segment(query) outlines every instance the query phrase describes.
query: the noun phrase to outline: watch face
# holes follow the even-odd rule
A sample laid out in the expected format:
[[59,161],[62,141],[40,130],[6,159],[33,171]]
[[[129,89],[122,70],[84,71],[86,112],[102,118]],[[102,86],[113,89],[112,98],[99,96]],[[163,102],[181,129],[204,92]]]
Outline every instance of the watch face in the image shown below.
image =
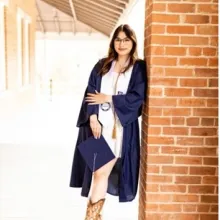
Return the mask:
[[109,102],[101,104],[101,109],[104,111],[108,111],[110,108],[111,107]]

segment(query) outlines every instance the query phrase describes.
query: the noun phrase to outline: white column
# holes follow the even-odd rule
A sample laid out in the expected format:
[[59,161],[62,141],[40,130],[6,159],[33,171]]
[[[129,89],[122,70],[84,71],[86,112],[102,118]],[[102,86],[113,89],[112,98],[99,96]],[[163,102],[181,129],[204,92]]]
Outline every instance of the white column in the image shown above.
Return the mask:
[[0,2],[0,49],[1,47],[0,52],[0,92],[6,90],[6,72],[5,65],[6,67],[5,50],[6,50],[5,43],[5,19],[4,10],[5,4],[4,6],[3,2]]
[[21,30],[22,26],[22,15],[19,9],[17,12],[17,65],[18,81],[18,86],[19,88],[22,87],[22,64],[23,60],[22,53],[22,28]]
[[25,20],[24,23],[24,28],[25,42],[24,47],[25,53],[24,57],[25,61],[25,85],[28,85],[29,84],[30,72],[29,65],[30,67],[29,61],[30,63],[29,54],[29,48],[30,48],[29,46],[30,42],[29,35],[29,23],[31,23],[27,20]]

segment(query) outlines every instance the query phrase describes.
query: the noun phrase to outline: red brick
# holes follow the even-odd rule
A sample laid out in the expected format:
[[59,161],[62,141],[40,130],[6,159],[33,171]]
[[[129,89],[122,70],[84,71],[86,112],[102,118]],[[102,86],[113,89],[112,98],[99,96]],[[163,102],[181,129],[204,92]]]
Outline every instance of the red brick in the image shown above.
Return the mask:
[[152,13],[152,22],[163,23],[179,23],[180,19],[179,15],[175,15],[163,14],[158,14],[154,13],[153,15]]
[[202,145],[203,143],[203,138],[199,138],[185,137],[184,138],[180,137],[182,138],[177,138],[177,144],[180,145],[195,145],[199,146],[197,145]]
[[186,123],[187,121],[187,126],[198,126],[199,124],[199,118],[187,118],[186,121],[187,119]]
[[198,205],[197,209],[199,213],[200,212],[208,212],[210,208],[210,205],[203,204],[205,205]]
[[152,136],[148,136],[147,139],[147,143],[150,144],[174,144],[174,139],[170,137],[164,137]]
[[202,182],[202,184],[216,184],[217,186],[218,182],[218,176],[204,176]]
[[214,24],[218,24],[218,16],[211,16],[211,23]]
[[151,55],[164,55],[165,48],[163,47],[155,46],[151,46],[149,49],[148,54]]
[[214,186],[209,186],[205,185],[207,186],[196,185],[190,186],[189,184],[188,188],[188,192],[190,193],[197,194],[213,194],[214,192]]
[[165,75],[168,76],[184,77],[193,76],[193,69],[179,68],[167,68],[169,67],[165,68]]
[[178,184],[200,184],[201,182],[201,180],[202,178],[198,176],[176,176],[175,179],[175,183]]
[[218,79],[209,79],[208,86],[211,87],[218,87]]
[[191,128],[191,134],[194,136],[213,136],[217,135],[217,129],[215,128]]
[[153,5],[153,9],[151,10],[156,11],[160,11],[161,12],[166,10],[166,4],[162,3],[154,3]]
[[148,115],[151,116],[161,116],[162,114],[162,109],[160,108],[156,108],[153,107],[149,108],[149,110]]
[[214,157],[217,153],[216,151],[218,150],[214,147],[210,148],[212,147],[193,147],[195,148],[190,148],[190,150],[189,154],[192,155],[208,156],[213,156],[214,154]]
[[147,163],[148,162],[150,164],[169,164],[173,163],[173,156],[161,156],[155,155],[157,156],[153,155],[149,155]]
[[207,107],[218,107],[218,99],[217,98],[215,99],[210,99],[210,97],[207,101]]
[[203,55],[208,56],[216,56],[217,54],[217,48],[210,48],[209,47],[201,49],[203,50]]
[[195,76],[198,77],[217,77],[218,75],[218,69],[216,68],[195,68]]
[[205,79],[189,79],[185,78],[187,79],[180,79],[180,86],[189,87],[202,87],[207,86],[207,80]]
[[199,200],[199,196],[195,195],[185,195],[177,194],[173,194],[173,202],[198,202]]
[[193,115],[196,116],[216,116],[217,118],[218,114],[218,109],[213,109],[207,108],[209,109],[205,108],[200,108],[196,109],[197,108],[193,109]]
[[162,170],[161,173],[164,173],[169,174],[167,173],[174,174],[187,174],[188,172],[188,167],[180,166],[162,166]]
[[164,107],[163,111],[163,115],[166,116],[189,116],[191,114],[191,110],[188,108],[167,108],[165,109]]
[[168,12],[172,12],[183,13],[191,13],[195,12],[195,4],[170,4],[172,3],[168,4]]
[[182,56],[186,55],[186,48],[182,47],[166,47],[165,50],[165,54],[168,55]]
[[184,65],[195,66],[205,66],[207,65],[208,59],[206,58],[180,58],[180,65]]
[[170,34],[182,34],[180,35],[187,34],[194,34],[195,32],[195,27],[193,26],[189,26],[183,25],[185,26],[178,26],[180,25],[176,26],[174,25],[172,26],[167,26],[167,33]]
[[149,127],[147,130],[148,135],[157,135],[161,134],[161,128],[159,127]]
[[194,89],[194,96],[201,97],[218,97],[218,90],[216,89]]
[[205,144],[208,145],[218,145],[218,137],[212,137],[210,138],[206,138],[205,140]]
[[158,25],[154,24],[156,25],[151,26],[151,33],[154,34],[164,34],[165,32],[165,27],[167,26],[163,25]]
[[210,203],[218,203],[218,196],[212,195],[201,195],[201,202]]
[[189,55],[194,56],[200,56],[202,52],[202,48],[193,47],[195,48],[191,47],[193,48],[189,48]]
[[213,25],[201,25],[197,27],[197,34],[206,35],[217,35],[218,33],[218,27],[217,25],[213,26],[215,25],[211,26]]
[[162,146],[161,151],[161,153],[166,154],[187,154],[187,148],[183,147],[176,147],[166,146]]
[[175,159],[175,163],[178,164],[202,164],[202,159],[201,157],[197,157],[181,156],[176,156]]
[[147,192],[158,192],[159,190],[159,185],[157,184],[152,184],[147,182],[146,188]]
[[214,13],[212,14],[217,14],[218,12],[218,5],[216,4],[199,4],[198,7],[198,11],[199,13],[203,12],[203,14],[206,13],[210,14]]
[[159,207],[159,205],[157,204],[150,204],[146,203],[145,210],[150,212],[151,211],[158,211]]
[[197,45],[208,45],[209,38],[207,37],[195,37],[197,36],[193,37],[181,36],[180,43],[182,45],[194,45],[192,46]]
[[200,216],[200,220],[218,220],[218,215],[216,214],[201,214]]
[[215,212],[218,213],[218,205],[212,205],[210,210],[211,212]]
[[165,66],[175,66],[177,62],[177,58],[163,57],[152,57],[151,59],[151,63],[152,65]]
[[171,119],[167,117],[162,118],[160,117],[161,118],[155,117],[149,117],[149,119],[148,123],[151,125],[169,125],[171,123]]
[[163,92],[162,88],[150,88],[149,91],[149,96],[162,96]]
[[214,175],[215,173],[216,168],[214,167],[190,167],[190,174],[195,175]]
[[214,119],[212,118],[202,118],[201,121],[201,125],[204,126],[214,126]]
[[174,125],[184,125],[185,123],[185,118],[179,117],[173,117],[172,120],[171,124]]
[[155,77],[158,76],[156,77],[160,76],[164,76],[164,68],[162,67],[151,67],[149,73],[150,71],[149,76]]
[[197,24],[208,24],[209,22],[210,17],[207,15],[200,15],[194,14],[196,15],[187,15],[186,14],[184,23]]
[[182,208],[180,204],[159,204],[159,211],[164,212],[181,212]]
[[167,36],[157,35],[153,35],[151,39],[151,44],[156,44],[171,45],[178,45],[179,43],[179,37],[177,36]]
[[149,98],[149,106],[155,107],[158,106],[167,106],[165,107],[170,106],[176,106],[176,99],[174,98],[168,98],[170,99],[166,98],[168,99],[160,98]]
[[152,77],[149,82],[151,82],[149,83],[153,85],[156,86],[154,85],[169,86],[176,86],[177,84],[177,79],[171,78],[160,78]]
[[157,201],[164,202],[170,202],[172,198],[172,197],[171,195],[161,194],[155,194],[147,193],[146,196],[146,200],[149,202],[159,202]]
[[162,133],[165,135],[179,135],[184,136],[182,135],[187,135],[189,134],[189,130],[188,128],[180,127],[163,127]]
[[[156,165],[147,165],[147,173],[159,173],[160,169],[160,167]],[[151,147],[150,146],[150,148],[151,148]]]
[[170,176],[164,175],[164,176],[160,174],[161,175],[148,175],[147,178],[147,183],[153,182],[154,183],[168,183],[172,182],[172,176]]
[[217,67],[218,65],[218,58],[209,58],[209,66],[211,67],[214,66],[212,67]]
[[183,211],[184,212],[188,213],[191,212],[196,212],[196,207],[197,209],[196,205],[188,204],[190,205],[184,204],[182,205]]
[[206,105],[206,101],[202,99],[190,98],[181,98],[180,100],[179,98],[178,105],[178,106],[189,107],[205,107]]
[[210,40],[211,46],[218,46],[218,37],[210,37]]
[[191,96],[192,94],[192,89],[180,88],[165,88],[165,96],[175,96],[180,97],[184,96],[182,97]]
[[218,165],[218,158],[214,157],[204,157],[203,160],[203,164],[206,165]]

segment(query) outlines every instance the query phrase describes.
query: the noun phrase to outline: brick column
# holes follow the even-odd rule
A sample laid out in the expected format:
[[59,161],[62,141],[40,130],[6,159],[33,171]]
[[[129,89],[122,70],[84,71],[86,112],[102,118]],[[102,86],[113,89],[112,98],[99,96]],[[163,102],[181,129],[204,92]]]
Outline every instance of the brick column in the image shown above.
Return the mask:
[[146,0],[145,45],[145,56],[148,66],[148,98],[144,111],[142,126],[142,144],[141,159],[139,220],[169,220],[217,220],[217,206],[218,174],[217,169],[218,161],[217,152],[218,138],[217,134],[218,120],[218,63],[217,59],[218,27],[218,0]]

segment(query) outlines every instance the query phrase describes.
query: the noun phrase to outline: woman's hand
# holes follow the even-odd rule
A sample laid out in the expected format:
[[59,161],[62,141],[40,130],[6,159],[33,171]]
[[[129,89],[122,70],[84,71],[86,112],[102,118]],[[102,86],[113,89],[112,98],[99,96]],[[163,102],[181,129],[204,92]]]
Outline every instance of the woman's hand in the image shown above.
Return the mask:
[[88,105],[92,105],[101,104],[108,102],[111,102],[112,100],[112,96],[103,94],[104,93],[98,93],[95,89],[96,94],[91,93],[87,93],[87,97],[85,99],[86,102],[90,102],[89,103]]
[[101,128],[102,130],[101,125],[99,122],[97,118],[97,115],[91,115],[90,118],[90,125],[93,135],[96,139],[99,138],[100,138],[101,134]]

